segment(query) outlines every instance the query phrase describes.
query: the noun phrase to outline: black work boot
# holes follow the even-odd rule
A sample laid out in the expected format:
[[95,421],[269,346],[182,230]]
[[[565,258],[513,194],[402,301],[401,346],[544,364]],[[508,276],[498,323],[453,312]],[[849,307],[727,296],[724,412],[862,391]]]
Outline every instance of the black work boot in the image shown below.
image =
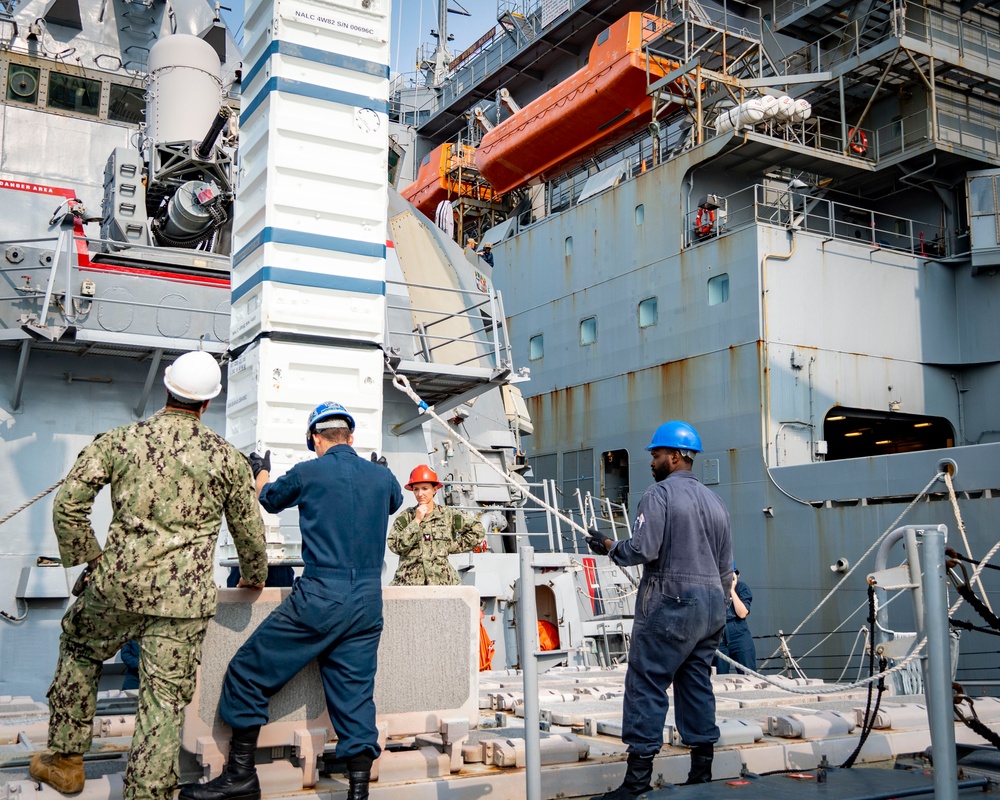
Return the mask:
[[714,744],[710,742],[693,745],[691,749],[691,766],[688,777],[684,785],[712,782],[712,765],[714,754]]
[[365,754],[347,758],[347,764],[349,787],[347,800],[369,800],[369,786],[373,759],[371,755]]
[[222,775],[215,779],[206,783],[184,785],[180,790],[181,800],[261,800],[261,790],[255,767],[255,756],[260,726],[255,726],[250,728],[234,729],[226,768]]
[[629,752],[627,770],[622,785],[617,788],[602,795],[593,797],[592,800],[634,800],[652,788],[650,782],[655,754],[647,755],[641,755]]

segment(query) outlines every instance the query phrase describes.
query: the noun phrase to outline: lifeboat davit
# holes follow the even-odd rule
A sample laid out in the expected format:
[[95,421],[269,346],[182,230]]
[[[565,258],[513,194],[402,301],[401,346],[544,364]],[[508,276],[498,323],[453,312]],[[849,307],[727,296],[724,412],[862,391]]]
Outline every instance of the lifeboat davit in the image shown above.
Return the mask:
[[631,12],[597,35],[586,66],[487,132],[475,152],[475,161],[482,175],[500,195],[530,184],[543,182],[582,163],[650,121],[653,100],[647,93],[647,60],[650,83],[678,67],[677,63],[661,58],[647,57],[642,45],[653,40],[672,24],[655,15]]
[[475,148],[469,145],[461,145],[447,141],[430,152],[421,162],[416,179],[399,193],[430,219],[434,219],[436,210],[441,200],[453,200],[460,196],[491,202],[494,198],[494,191],[480,176],[474,161]]

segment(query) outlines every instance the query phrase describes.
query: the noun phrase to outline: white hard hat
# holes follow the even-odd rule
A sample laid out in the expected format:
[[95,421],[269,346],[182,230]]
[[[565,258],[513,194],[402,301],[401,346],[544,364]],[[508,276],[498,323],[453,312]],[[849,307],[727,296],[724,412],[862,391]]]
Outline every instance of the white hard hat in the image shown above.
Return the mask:
[[195,401],[211,400],[221,392],[221,370],[217,362],[209,353],[202,351],[194,351],[183,354],[170,366],[165,369],[164,384],[171,394],[181,399]]

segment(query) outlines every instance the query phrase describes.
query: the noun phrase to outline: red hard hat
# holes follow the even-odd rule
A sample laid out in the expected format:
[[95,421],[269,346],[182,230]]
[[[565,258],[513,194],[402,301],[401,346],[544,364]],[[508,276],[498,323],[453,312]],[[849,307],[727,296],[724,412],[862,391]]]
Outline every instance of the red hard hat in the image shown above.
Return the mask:
[[414,483],[434,483],[435,489],[439,489],[444,486],[439,480],[437,474],[427,465],[419,465],[410,472],[409,481],[404,488],[411,491]]

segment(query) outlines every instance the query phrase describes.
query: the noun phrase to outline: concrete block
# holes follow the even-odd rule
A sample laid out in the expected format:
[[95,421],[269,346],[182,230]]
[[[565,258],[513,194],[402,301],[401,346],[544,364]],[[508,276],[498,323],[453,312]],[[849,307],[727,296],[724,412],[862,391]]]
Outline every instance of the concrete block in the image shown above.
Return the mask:
[[[444,730],[449,737],[460,738],[460,727],[473,725],[478,719],[478,638],[472,635],[478,621],[479,599],[474,587],[386,587],[383,591],[385,625],[380,646],[375,696],[379,725],[387,736],[407,736]],[[218,717],[218,702],[226,667],[238,648],[291,590],[267,589],[260,592],[220,589],[220,606],[206,637],[195,696],[185,711],[182,747],[199,758],[209,777],[220,773],[228,750],[229,730]],[[260,747],[292,746],[299,749],[305,762],[316,761],[309,753],[318,754],[333,731],[327,715],[318,667],[313,661],[270,700],[271,722],[261,730]],[[309,785],[310,775],[303,774],[303,785]]]

